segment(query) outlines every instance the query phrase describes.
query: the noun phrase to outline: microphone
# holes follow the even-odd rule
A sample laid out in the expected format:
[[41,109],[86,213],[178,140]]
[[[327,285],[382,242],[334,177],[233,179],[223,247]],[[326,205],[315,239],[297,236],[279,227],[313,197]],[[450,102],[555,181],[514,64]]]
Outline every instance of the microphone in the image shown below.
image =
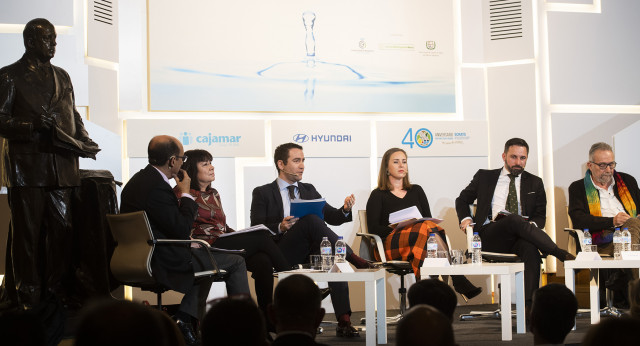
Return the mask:
[[284,173],[289,175],[292,176],[297,177],[300,175],[296,173],[288,172],[286,171],[281,169],[280,171],[284,172]]

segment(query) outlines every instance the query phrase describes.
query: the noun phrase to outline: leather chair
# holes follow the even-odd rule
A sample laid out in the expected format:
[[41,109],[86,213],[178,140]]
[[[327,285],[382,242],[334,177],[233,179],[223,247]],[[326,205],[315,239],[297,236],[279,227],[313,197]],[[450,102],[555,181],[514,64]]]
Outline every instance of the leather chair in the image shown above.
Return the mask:
[[387,323],[397,323],[402,317],[406,309],[406,295],[407,291],[404,278],[406,274],[413,274],[413,270],[410,262],[406,261],[387,261],[385,254],[382,239],[377,235],[368,233],[366,210],[358,210],[360,225],[360,232],[357,233],[358,236],[362,237],[359,252],[359,256],[367,260],[376,262],[377,261],[381,262],[386,271],[400,276],[400,288],[398,289],[400,305],[400,313],[392,317],[387,317]]
[[[115,278],[125,285],[138,287],[145,291],[150,291],[157,294],[157,308],[162,310],[162,293],[170,289],[155,281],[151,267],[151,260],[156,246],[162,246],[166,244],[183,244],[187,245],[197,243],[211,251],[238,254],[243,254],[244,250],[227,250],[212,248],[206,241],[197,239],[187,240],[165,239],[155,239],[145,211],[107,215],[107,220],[116,244],[110,264],[111,271]],[[223,281],[226,275],[224,270],[218,269],[217,264],[210,251],[208,251],[213,270],[194,273],[195,279],[200,280],[206,278],[211,278],[215,281]]]
[[[584,243],[584,231],[579,229],[574,229],[573,226],[572,221],[568,213],[568,205],[567,208],[568,227],[563,230],[568,233],[568,251],[575,255],[582,251],[583,251],[582,246]],[[606,306],[600,309],[600,316],[606,316],[621,317],[622,313],[614,306],[613,307],[614,292],[608,288],[605,288],[605,296]],[[605,283],[608,272],[601,269],[599,282]],[[590,309],[578,309],[578,316],[585,316],[590,313]],[[600,254],[601,257],[606,258],[606,257],[611,258],[612,256],[604,254]]]

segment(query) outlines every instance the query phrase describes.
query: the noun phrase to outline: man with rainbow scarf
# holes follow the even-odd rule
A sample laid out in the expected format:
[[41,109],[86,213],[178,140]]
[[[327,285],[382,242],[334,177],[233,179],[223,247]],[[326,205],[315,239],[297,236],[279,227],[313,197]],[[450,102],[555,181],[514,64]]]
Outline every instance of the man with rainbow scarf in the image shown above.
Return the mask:
[[572,183],[569,188],[569,212],[574,228],[583,229],[588,228],[592,234],[593,244],[598,245],[598,253],[613,255],[612,242],[614,227],[628,228],[631,234],[632,244],[640,243],[640,221],[637,217],[637,207],[640,202],[640,191],[636,180],[631,175],[615,171],[616,163],[612,147],[606,143],[600,142],[592,145],[589,151],[589,160],[585,177]]

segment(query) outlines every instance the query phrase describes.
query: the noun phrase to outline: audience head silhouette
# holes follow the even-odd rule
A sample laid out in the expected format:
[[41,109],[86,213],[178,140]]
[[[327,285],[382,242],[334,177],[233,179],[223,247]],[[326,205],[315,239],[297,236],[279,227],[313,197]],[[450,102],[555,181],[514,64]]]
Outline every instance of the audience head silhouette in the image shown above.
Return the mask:
[[75,342],[75,346],[109,346],[113,345],[134,346],[165,346],[184,345],[184,341],[177,327],[169,316],[150,307],[127,301],[100,301],[89,305],[84,311],[78,326]]
[[404,316],[397,325],[396,334],[396,346],[451,346],[455,345],[452,325],[450,320],[443,314],[434,307],[427,305],[416,305],[407,311]]
[[296,274],[288,277],[280,281],[275,289],[273,304],[269,308],[269,315],[276,328],[276,332],[295,331],[304,332],[314,336],[318,327],[322,321],[325,311],[321,306],[321,295],[319,289],[313,280],[303,275]]
[[266,340],[266,329],[264,320],[261,312],[255,302],[248,297],[244,296],[228,297],[215,300],[205,316],[201,325],[202,341],[202,346],[217,345],[240,345],[257,346],[268,345]]
[[22,311],[6,310],[0,314],[0,334],[2,341],[8,345],[35,346],[46,345],[45,330],[40,317],[32,310]]
[[591,326],[591,327],[585,336],[582,343],[583,346],[606,346],[610,345],[623,346],[627,346],[638,345],[638,332],[640,329],[640,319],[622,317],[624,318],[610,318],[602,319],[598,324]]
[[435,279],[426,279],[417,282],[411,286],[408,292],[408,296],[410,307],[422,304],[433,306],[449,318],[450,321],[453,322],[454,311],[457,305],[457,298],[455,293],[451,287],[442,281]]
[[530,328],[534,336],[534,344],[556,344],[563,343],[567,335],[573,327],[578,307],[577,299],[574,294],[564,285],[556,283],[552,283],[538,289],[534,292],[530,316],[531,323]]

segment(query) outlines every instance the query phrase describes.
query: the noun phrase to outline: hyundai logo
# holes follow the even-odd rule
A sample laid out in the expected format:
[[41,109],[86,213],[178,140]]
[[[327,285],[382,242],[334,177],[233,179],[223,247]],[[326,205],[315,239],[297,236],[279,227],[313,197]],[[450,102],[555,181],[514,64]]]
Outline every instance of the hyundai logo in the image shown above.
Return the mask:
[[297,134],[293,136],[293,141],[297,142],[298,143],[304,143],[308,141],[309,139],[308,135],[304,134]]

